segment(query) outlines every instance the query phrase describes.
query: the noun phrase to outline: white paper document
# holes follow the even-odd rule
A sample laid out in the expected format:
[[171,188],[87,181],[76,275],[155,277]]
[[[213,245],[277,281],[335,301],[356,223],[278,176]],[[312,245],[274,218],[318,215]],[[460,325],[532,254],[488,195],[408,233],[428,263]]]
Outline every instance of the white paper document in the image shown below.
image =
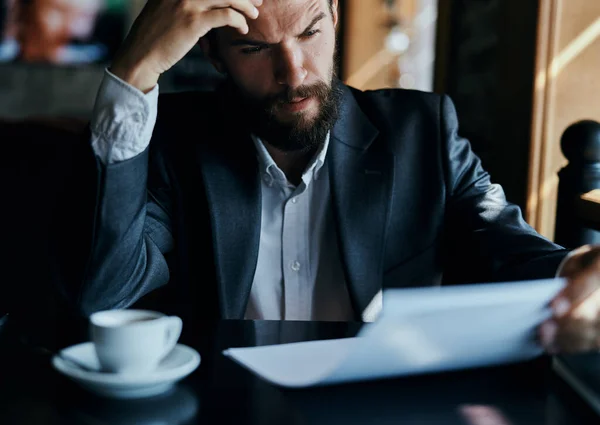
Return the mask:
[[426,288],[390,289],[383,292],[383,313],[376,322],[363,326],[357,337],[333,340],[316,341],[248,348],[230,348],[223,353],[262,378],[279,386],[297,388],[477,367],[529,360],[541,355],[543,350],[536,342],[536,327],[551,316],[549,303],[565,285],[564,279]]

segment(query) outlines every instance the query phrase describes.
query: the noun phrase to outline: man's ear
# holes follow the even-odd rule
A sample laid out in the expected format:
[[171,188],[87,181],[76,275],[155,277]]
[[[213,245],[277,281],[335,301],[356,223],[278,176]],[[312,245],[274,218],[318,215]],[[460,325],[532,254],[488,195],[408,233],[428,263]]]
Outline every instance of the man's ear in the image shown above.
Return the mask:
[[199,40],[200,46],[204,54],[209,60],[217,71],[222,74],[225,74],[225,68],[222,62],[219,57],[216,44],[217,40],[209,34],[208,34]]

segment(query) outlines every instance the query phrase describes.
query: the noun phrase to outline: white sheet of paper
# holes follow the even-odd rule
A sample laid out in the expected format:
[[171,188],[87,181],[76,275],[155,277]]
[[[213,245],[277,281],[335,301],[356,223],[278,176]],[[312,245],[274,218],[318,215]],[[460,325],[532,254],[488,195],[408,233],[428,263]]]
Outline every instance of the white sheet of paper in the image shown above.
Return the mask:
[[279,386],[297,388],[383,378],[501,364],[529,360],[541,354],[543,349],[535,343],[535,333],[538,325],[551,316],[549,303],[566,284],[563,279],[426,288],[390,289],[383,292],[384,312],[375,323],[365,325],[355,338],[307,342],[246,348],[230,348],[223,353],[262,378]]

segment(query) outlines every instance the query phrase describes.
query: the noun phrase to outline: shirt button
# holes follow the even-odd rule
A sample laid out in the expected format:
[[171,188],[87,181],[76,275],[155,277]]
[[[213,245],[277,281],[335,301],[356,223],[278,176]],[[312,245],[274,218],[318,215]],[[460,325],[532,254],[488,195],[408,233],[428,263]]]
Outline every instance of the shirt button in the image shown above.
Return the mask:
[[296,204],[298,201],[298,200],[296,197],[292,199],[292,203]]
[[294,272],[298,272],[300,270],[301,266],[301,264],[297,261],[293,261],[295,262],[292,262],[290,267]]

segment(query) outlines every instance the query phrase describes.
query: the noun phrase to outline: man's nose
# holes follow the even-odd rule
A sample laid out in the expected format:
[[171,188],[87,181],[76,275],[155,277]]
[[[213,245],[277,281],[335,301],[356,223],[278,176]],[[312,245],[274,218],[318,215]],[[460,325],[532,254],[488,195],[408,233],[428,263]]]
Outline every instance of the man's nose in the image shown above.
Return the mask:
[[301,86],[309,73],[307,71],[304,67],[304,60],[302,50],[293,46],[282,46],[280,49],[275,72],[275,77],[278,84],[287,86],[294,88]]

